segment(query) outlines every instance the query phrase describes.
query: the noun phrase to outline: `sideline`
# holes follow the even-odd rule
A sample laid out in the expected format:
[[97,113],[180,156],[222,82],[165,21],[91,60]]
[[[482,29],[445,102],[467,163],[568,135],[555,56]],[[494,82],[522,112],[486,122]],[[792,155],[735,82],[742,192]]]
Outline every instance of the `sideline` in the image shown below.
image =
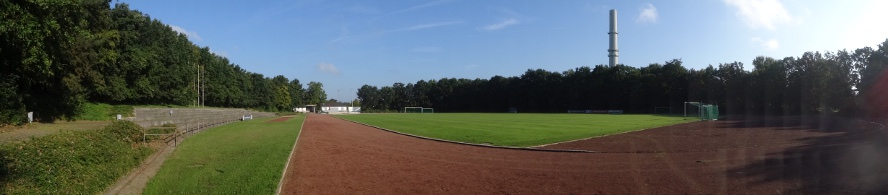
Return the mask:
[[304,128],[304,123],[307,121],[309,114],[305,113],[307,114],[303,120],[302,124],[300,124],[299,132],[297,135],[287,161],[284,168],[283,168],[281,180],[280,178],[279,183],[276,191],[275,194],[281,194],[282,186],[286,177],[287,170],[297,146],[299,137],[300,137],[302,132],[304,131],[303,126]]
[[405,133],[384,128],[355,121],[337,117],[331,117],[337,119],[342,120],[369,127],[393,133],[411,137],[442,142],[457,144],[473,146],[479,147],[496,148],[502,149],[525,150],[531,151],[550,152],[556,152],[579,153],[598,153],[597,151],[583,150],[557,149],[535,148],[538,146],[526,147],[519,147],[501,146],[480,144],[464,142],[448,140],[441,139],[428,137]]

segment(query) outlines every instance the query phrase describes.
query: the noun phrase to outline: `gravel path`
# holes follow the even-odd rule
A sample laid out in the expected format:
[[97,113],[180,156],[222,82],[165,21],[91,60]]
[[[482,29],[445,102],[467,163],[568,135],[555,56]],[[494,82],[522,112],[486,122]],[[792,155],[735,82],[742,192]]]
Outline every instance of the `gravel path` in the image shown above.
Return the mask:
[[603,153],[567,153],[488,148],[432,141],[405,136],[379,130],[324,115],[308,115],[284,181],[283,194],[350,194],[355,192],[369,194],[548,194],[558,193],[583,194],[628,194],[651,193],[674,194],[713,194],[834,193],[874,193],[886,191],[888,169],[881,165],[888,163],[885,132],[862,125],[801,120],[795,121],[782,119],[778,121],[746,122],[725,121],[692,123],[547,146],[551,149],[580,149],[598,151]]

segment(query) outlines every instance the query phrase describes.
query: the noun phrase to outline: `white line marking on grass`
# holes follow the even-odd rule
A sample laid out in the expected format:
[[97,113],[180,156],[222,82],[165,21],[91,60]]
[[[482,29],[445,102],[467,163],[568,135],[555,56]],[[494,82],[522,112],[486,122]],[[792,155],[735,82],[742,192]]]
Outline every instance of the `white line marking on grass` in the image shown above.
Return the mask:
[[286,173],[289,165],[294,153],[297,146],[299,137],[300,137],[303,130],[304,124],[308,117],[307,113],[305,117],[303,120],[302,124],[300,125],[299,132],[295,141],[294,142],[293,146],[289,155],[288,159],[282,172],[282,176],[280,180],[275,194],[281,194],[282,187],[284,180],[286,177]]
[[529,147],[518,147],[504,146],[492,145],[480,144],[465,142],[449,140],[428,137],[411,134],[388,129],[377,126],[346,119],[337,117],[333,117],[335,118],[346,121],[365,126],[384,131],[405,136],[423,139],[441,142],[457,144],[473,146],[482,147],[504,149],[525,150],[530,151],[553,152],[564,152],[587,153],[598,153],[594,151],[580,150],[556,149],[549,149]]
[[[654,129],[662,127],[666,127],[675,125],[686,124],[695,123],[693,122],[689,122],[685,123],[681,123],[668,125],[642,129],[628,131],[611,134],[602,135],[584,138],[582,138],[571,140],[539,145],[535,146],[531,146],[528,148],[540,148],[548,146],[566,143],[573,142],[582,141],[591,139],[604,137],[609,136],[624,134],[630,133],[647,130]],[[694,121],[697,122],[701,122],[699,121]]]

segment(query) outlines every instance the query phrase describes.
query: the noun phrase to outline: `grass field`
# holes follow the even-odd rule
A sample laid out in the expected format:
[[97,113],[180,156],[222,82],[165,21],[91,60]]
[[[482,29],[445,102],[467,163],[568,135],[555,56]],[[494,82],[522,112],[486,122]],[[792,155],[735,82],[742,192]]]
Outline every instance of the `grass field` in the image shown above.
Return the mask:
[[284,122],[265,122],[275,118],[264,118],[235,123],[210,129],[195,135],[184,142],[165,162],[157,174],[148,184],[144,192],[146,194],[274,194],[286,162],[305,116],[300,115]]
[[374,114],[340,115],[336,117],[373,125],[409,134],[455,141],[503,146],[527,147],[591,137],[651,128],[693,121],[697,120],[684,120],[683,117],[655,115],[638,115],[626,114],[620,115],[598,114],[523,114],[495,113],[437,113],[433,114]]

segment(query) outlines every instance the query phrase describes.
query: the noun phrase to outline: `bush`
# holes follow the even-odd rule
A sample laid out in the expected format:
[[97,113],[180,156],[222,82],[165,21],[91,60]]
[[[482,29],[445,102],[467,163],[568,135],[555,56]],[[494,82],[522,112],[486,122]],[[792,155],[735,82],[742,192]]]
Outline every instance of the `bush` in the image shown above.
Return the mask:
[[120,139],[120,141],[127,143],[137,143],[141,141],[142,135],[144,129],[132,122],[128,121],[117,121],[107,126],[103,129],[103,133],[110,135],[115,136],[115,139]]
[[84,103],[80,108],[78,114],[74,119],[77,120],[94,120],[99,121],[110,120],[115,119],[117,114],[120,114],[124,117],[128,117],[133,115],[134,108],[129,105],[112,105],[101,103],[96,104],[94,103]]
[[0,194],[96,194],[101,192],[108,186],[140,164],[144,158],[153,153],[153,149],[140,143],[142,129],[130,121],[119,121],[107,126],[103,129],[91,131],[80,131],[76,132],[66,131],[26,141],[0,145]]
[[[0,100],[0,127],[8,124],[15,125],[21,125],[27,122],[27,118],[25,108],[22,103],[22,99],[21,95],[17,94],[15,90],[15,85],[11,81],[12,78],[5,78],[7,79],[0,78]],[[10,76],[8,75],[0,75],[1,76]]]

